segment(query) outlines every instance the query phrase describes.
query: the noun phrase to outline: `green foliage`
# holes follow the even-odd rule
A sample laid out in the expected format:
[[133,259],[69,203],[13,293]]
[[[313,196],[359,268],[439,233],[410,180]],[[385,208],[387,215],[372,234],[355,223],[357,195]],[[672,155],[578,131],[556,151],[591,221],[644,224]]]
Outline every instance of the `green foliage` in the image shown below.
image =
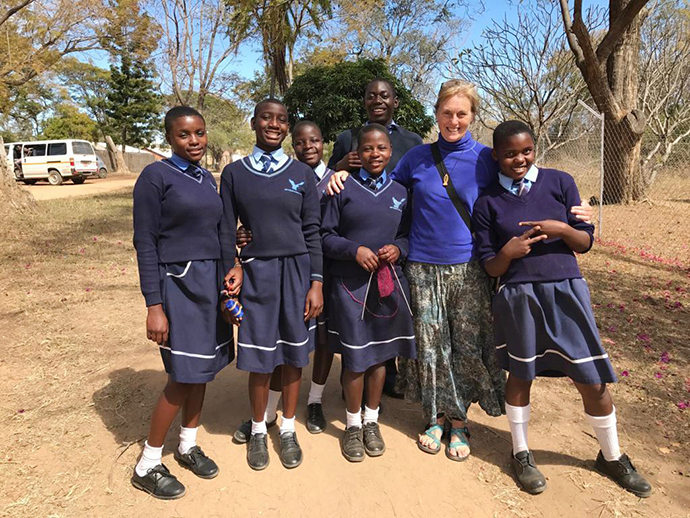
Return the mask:
[[238,151],[244,153],[251,150],[254,140],[254,135],[249,127],[248,114],[231,101],[215,96],[207,95],[203,112],[208,131],[208,152],[216,163],[220,162],[222,156],[225,151],[233,152]]
[[403,86],[399,80],[390,74],[383,59],[361,59],[354,62],[343,62],[328,66],[320,66],[309,68],[296,78],[285,94],[284,99],[292,125],[301,119],[309,119],[318,124],[326,141],[333,141],[338,133],[346,129],[360,126],[366,122],[367,117],[363,101],[365,87],[372,80],[378,77],[386,78],[394,84],[399,98],[399,107],[394,116],[395,121],[402,126],[423,136],[427,134],[434,123],[434,119],[428,115],[420,102],[413,98],[409,90]]
[[98,123],[98,127],[101,132],[101,140],[105,136],[104,131],[110,122],[106,112],[106,100],[109,87],[110,71],[88,63],[78,61],[73,58],[65,58],[58,65],[55,70],[58,79],[72,101],[86,111],[90,118]]
[[104,30],[100,39],[101,43],[110,54],[115,63],[111,66],[104,112],[110,120],[109,129],[114,131],[113,139],[119,144],[137,146],[149,145],[160,126],[161,97],[155,87],[152,78],[151,52],[156,48],[159,28],[151,18],[142,12],[139,0],[107,0],[109,7],[106,17],[110,23],[104,25]]
[[98,139],[98,125],[87,114],[80,112],[76,106],[66,103],[62,103],[57,108],[55,115],[44,122],[43,130],[40,138],[45,139],[77,139],[95,141]]

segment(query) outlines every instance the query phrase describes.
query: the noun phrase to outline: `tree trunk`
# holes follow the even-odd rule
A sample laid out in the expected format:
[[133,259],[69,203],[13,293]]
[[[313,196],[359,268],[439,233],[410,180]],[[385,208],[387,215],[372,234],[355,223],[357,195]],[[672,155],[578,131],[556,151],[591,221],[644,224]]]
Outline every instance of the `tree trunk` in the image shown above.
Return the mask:
[[4,140],[0,136],[0,205],[4,208],[9,208],[10,214],[3,214],[10,217],[12,212],[25,213],[35,212],[36,206],[36,202],[32,194],[19,186],[14,176],[14,172],[5,153]]
[[[645,193],[645,185],[640,175],[640,157],[642,138],[646,124],[645,114],[637,108],[638,96],[639,72],[640,29],[645,16],[641,12],[622,34],[606,63],[607,80],[612,93],[622,112],[614,119],[608,116],[605,124],[604,147],[604,194],[603,198],[605,203],[628,203],[642,199]],[[609,23],[611,26],[630,0],[609,0]]]
[[130,173],[125,161],[123,152],[119,150],[110,136],[106,136],[106,142],[109,155],[111,162],[116,173]]
[[603,202],[607,204],[628,203],[641,199],[644,192],[644,184],[640,175],[640,160],[641,138],[644,127],[644,116],[642,121],[636,118],[637,110],[632,110],[622,121],[618,122],[606,118],[604,128],[604,185]]

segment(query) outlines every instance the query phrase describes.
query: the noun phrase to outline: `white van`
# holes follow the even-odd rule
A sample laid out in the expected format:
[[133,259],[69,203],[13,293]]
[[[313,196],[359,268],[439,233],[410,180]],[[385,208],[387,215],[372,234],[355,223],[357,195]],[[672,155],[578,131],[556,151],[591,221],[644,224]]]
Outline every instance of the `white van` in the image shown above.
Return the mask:
[[98,175],[97,157],[93,148],[89,142],[81,140],[47,140],[43,141],[16,142],[5,144],[5,152],[14,170],[16,180],[29,184],[34,184],[40,180],[47,180],[52,185],[61,185],[64,179],[71,179],[74,184],[82,184],[88,176]]

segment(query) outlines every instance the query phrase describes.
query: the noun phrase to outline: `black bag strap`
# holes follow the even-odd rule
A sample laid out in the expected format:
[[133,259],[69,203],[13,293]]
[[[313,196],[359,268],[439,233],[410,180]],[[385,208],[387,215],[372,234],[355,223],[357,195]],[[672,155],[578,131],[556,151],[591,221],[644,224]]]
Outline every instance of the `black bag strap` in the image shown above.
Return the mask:
[[362,127],[360,126],[358,127],[350,129],[351,137],[350,151],[357,151],[358,145],[359,135],[361,131]]
[[442,158],[438,142],[431,143],[431,151],[437,169],[441,178],[442,183],[451,201],[464,222],[472,234],[473,232],[472,223],[468,208],[465,204],[459,197],[452,183],[452,181]]

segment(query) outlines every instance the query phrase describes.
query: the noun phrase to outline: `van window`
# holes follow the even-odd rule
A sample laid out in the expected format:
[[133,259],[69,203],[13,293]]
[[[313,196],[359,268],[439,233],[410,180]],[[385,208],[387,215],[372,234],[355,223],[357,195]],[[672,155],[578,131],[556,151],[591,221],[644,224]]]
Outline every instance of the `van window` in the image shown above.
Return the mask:
[[28,145],[24,145],[23,152],[24,157],[34,156],[32,157],[45,156],[46,154],[46,144],[32,144]]
[[93,149],[89,143],[85,142],[72,142],[73,154],[94,154]]
[[67,155],[67,146],[64,142],[62,143],[52,143],[48,145],[48,156],[63,155]]

